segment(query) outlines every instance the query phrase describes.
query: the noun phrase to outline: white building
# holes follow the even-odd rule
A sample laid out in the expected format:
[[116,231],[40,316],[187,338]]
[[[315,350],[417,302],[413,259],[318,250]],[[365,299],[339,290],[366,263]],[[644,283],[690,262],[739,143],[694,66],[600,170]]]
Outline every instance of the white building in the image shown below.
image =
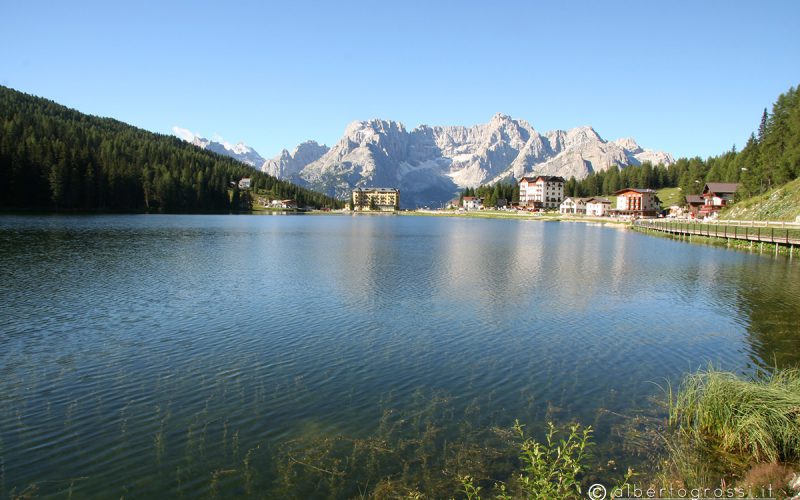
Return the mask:
[[238,185],[238,189],[250,189],[251,187],[251,179],[249,178],[243,178],[239,181]]
[[565,181],[562,177],[554,176],[539,176],[535,177],[522,177],[519,182],[520,190],[520,205],[530,207],[541,209],[551,209],[559,207],[564,198],[564,185]]
[[590,216],[595,216],[599,217],[608,216],[611,208],[611,201],[605,198],[599,197],[589,198],[586,202],[586,214]]
[[586,214],[587,209],[586,205],[589,198],[568,197],[560,204],[559,211],[562,214]]
[[617,205],[616,214],[640,217],[656,216],[660,208],[660,201],[657,196],[655,190],[649,189],[626,188],[616,192],[617,198]]
[[478,210],[482,208],[482,199],[477,197],[465,196],[463,199],[463,206],[465,210]]

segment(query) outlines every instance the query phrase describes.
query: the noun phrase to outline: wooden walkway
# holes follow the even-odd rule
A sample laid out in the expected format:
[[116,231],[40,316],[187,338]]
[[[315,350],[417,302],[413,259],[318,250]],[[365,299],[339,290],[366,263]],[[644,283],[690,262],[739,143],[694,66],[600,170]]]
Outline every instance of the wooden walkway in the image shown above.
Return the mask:
[[800,225],[791,223],[776,223],[754,222],[744,223],[736,221],[705,222],[687,221],[675,221],[659,219],[640,219],[633,222],[635,226],[650,230],[682,236],[700,236],[739,240],[787,246],[792,248],[796,245],[800,246]]

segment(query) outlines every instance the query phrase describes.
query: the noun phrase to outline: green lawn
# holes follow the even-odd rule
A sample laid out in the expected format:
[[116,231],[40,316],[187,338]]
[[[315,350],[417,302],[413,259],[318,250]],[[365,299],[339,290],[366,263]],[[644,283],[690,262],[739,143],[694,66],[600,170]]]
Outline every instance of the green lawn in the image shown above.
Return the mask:
[[672,205],[685,205],[685,198],[680,188],[675,187],[673,188],[664,188],[657,190],[657,195],[661,202],[662,209],[666,209]]

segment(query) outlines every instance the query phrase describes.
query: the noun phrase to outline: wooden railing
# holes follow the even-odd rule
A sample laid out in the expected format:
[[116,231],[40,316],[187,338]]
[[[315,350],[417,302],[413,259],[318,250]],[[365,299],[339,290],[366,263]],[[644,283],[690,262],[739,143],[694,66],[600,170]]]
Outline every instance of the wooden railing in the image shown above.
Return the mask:
[[687,236],[699,236],[732,239],[768,243],[791,246],[800,245],[800,224],[785,222],[746,221],[723,221],[709,222],[687,221],[677,221],[658,219],[640,219],[633,222],[635,226],[661,232]]

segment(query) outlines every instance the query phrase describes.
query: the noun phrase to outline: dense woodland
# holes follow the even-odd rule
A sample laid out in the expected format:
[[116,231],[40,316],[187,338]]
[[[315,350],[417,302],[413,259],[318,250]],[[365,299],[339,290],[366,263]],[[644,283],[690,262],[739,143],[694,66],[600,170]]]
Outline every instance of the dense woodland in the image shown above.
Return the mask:
[[267,191],[276,198],[296,200],[299,206],[340,208],[342,202],[267,175],[235,160],[199,148],[173,137],[149,132],[112,119],[87,115],[42,98],[35,97],[0,86],[0,209],[146,211],[178,212],[248,210],[251,197],[231,187],[231,183],[250,176],[254,191]]
[[[800,86],[779,96],[770,113],[764,110],[757,133],[751,135],[742,151],[737,152],[735,147],[721,155],[704,159],[696,158],[681,158],[668,167],[646,163],[639,166],[624,167],[612,166],[607,170],[594,172],[582,180],[570,179],[565,183],[565,196],[582,196],[610,195],[626,187],[649,188],[680,187],[684,194],[700,194],[706,182],[740,182],[739,198],[744,198],[760,194],[770,189],[800,177]],[[503,197],[517,202],[519,198],[519,188],[513,183],[469,188],[460,196],[481,196],[492,206],[496,198]]]

